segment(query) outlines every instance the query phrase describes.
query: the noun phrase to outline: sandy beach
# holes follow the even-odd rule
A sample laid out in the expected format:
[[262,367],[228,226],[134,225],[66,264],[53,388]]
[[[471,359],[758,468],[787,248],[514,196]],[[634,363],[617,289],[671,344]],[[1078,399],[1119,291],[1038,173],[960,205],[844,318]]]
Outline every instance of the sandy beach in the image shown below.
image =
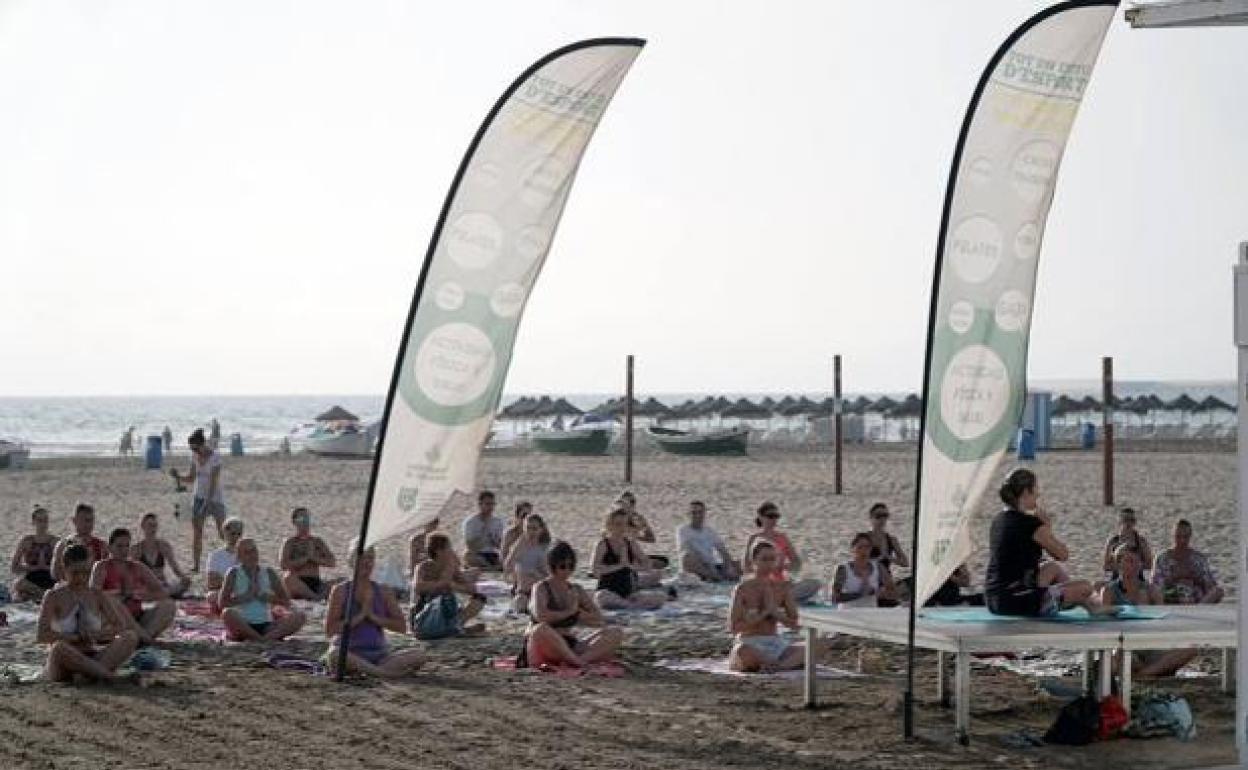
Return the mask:
[[[490,637],[428,644],[430,665],[410,682],[336,684],[324,678],[266,668],[255,646],[173,641],[173,666],[139,686],[74,688],[40,683],[0,686],[0,768],[234,767],[303,768],[405,767],[710,768],[737,767],[987,767],[1188,767],[1232,762],[1234,699],[1218,693],[1216,676],[1198,676],[1165,684],[1190,699],[1200,732],[1199,742],[1121,740],[1082,748],[1014,748],[1012,735],[1043,733],[1063,700],[1044,692],[1037,679],[996,668],[977,667],[971,746],[952,743],[952,714],[935,701],[933,658],[921,655],[918,742],[901,740],[899,704],[905,668],[903,649],[836,638],[823,663],[865,676],[823,682],[820,710],[803,710],[798,682],[669,671],[652,665],[661,659],[721,657],[729,647],[722,609],[694,610],[671,617],[626,616],[625,678],[564,680],[541,674],[494,671],[486,662],[516,652],[523,623],[500,612],[489,614]],[[702,499],[734,552],[743,547],[758,502],[773,499],[784,513],[780,523],[808,559],[805,576],[825,577],[846,556],[848,536],[866,526],[866,510],[873,501],[887,501],[894,513],[890,528],[908,545],[914,464],[909,448],[852,448],[846,457],[846,495],[833,496],[831,456],[808,452],[760,452],[745,458],[678,458],[644,453],[636,462],[634,489],[660,540],[651,551],[670,555],[689,500]],[[146,510],[160,513],[163,536],[189,561],[189,525],[172,517],[173,505],[190,506],[164,473],[142,470],[138,459],[39,462],[29,471],[0,474],[0,551],[7,557],[27,526],[31,502],[51,507],[54,532],[66,531],[73,502],[87,500],[97,508],[97,534],[136,522]],[[1145,452],[1122,451],[1117,461],[1117,501],[1140,511],[1140,527],[1157,550],[1167,545],[1172,519],[1182,515],[1195,523],[1195,546],[1209,554],[1225,585],[1234,590],[1234,455],[1223,445],[1186,445]],[[314,529],[341,553],[358,527],[369,463],[297,457],[226,458],[226,495],[231,514],[243,516],[265,559],[273,561],[295,504],[311,508]],[[555,532],[587,557],[609,502],[622,488],[622,457],[576,458],[517,453],[485,456],[480,481],[497,492],[504,515],[520,499],[532,500]],[[1035,464],[1060,535],[1071,545],[1073,572],[1096,577],[1104,539],[1114,527],[1115,513],[1101,506],[1100,452],[1044,453]],[[24,610],[7,607],[16,623],[0,632],[0,663],[36,664],[42,659]],[[319,627],[311,624],[283,650],[315,658],[325,649]],[[458,543],[462,510],[443,521]],[[1195,670],[1212,671],[1216,655],[1198,658]],[[401,550],[395,542],[382,549],[382,559]]]

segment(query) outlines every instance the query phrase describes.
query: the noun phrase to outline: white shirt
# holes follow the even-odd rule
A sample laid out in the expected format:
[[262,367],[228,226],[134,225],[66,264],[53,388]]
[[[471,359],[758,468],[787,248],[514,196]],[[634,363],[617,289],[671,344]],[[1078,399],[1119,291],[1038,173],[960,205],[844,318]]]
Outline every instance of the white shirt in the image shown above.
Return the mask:
[[[193,493],[194,498],[205,498],[213,470],[221,468],[222,464],[219,453],[214,451],[205,460],[201,461],[198,455],[191,455],[195,470],[195,479]],[[218,477],[213,496],[209,502],[224,504],[222,473],[218,473]]]
[[697,530],[688,523],[678,528],[677,535],[678,550],[680,554],[692,553],[708,564],[715,565],[721,562],[719,549],[726,549],[720,536],[712,528],[705,526]]
[[218,574],[223,576],[227,573],[229,569],[238,564],[236,554],[228,549],[223,547],[213,551],[209,556],[207,564],[207,572]]
[[499,553],[506,526],[504,522],[499,516],[491,515],[487,521],[479,512],[465,520],[462,529],[465,547],[478,553]]

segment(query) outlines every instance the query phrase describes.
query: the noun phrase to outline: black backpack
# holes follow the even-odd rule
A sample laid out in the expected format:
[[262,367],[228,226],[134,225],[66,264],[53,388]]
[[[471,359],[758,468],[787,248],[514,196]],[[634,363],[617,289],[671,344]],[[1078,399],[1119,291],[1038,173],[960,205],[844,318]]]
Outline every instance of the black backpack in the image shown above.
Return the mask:
[[1044,740],[1049,743],[1065,745],[1086,745],[1097,739],[1100,725],[1100,705],[1095,697],[1085,694],[1063,706],[1055,722],[1044,736]]

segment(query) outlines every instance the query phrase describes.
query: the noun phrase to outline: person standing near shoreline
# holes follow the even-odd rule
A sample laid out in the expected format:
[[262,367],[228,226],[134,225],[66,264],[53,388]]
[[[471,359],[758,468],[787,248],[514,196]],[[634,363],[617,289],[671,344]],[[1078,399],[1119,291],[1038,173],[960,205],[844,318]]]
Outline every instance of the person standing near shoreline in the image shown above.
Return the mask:
[[220,456],[207,442],[202,429],[197,429],[188,436],[188,444],[192,453],[192,462],[190,473],[184,476],[178,473],[176,469],[171,469],[170,473],[180,484],[194,482],[191,523],[192,527],[192,573],[198,573],[201,562],[204,520],[209,516],[213,516],[219,539],[224,540],[223,523],[227,515],[222,485],[222,464]]

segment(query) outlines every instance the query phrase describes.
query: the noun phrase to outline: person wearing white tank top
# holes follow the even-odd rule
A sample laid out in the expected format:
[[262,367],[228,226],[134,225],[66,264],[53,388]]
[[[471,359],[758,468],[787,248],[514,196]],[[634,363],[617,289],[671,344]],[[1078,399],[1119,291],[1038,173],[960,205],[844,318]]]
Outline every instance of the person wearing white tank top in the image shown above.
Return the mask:
[[837,567],[831,588],[832,599],[839,608],[860,607],[877,607],[880,598],[895,599],[895,587],[889,571],[881,568],[877,561],[870,558],[872,542],[869,533],[859,532],[851,542],[851,559]]

